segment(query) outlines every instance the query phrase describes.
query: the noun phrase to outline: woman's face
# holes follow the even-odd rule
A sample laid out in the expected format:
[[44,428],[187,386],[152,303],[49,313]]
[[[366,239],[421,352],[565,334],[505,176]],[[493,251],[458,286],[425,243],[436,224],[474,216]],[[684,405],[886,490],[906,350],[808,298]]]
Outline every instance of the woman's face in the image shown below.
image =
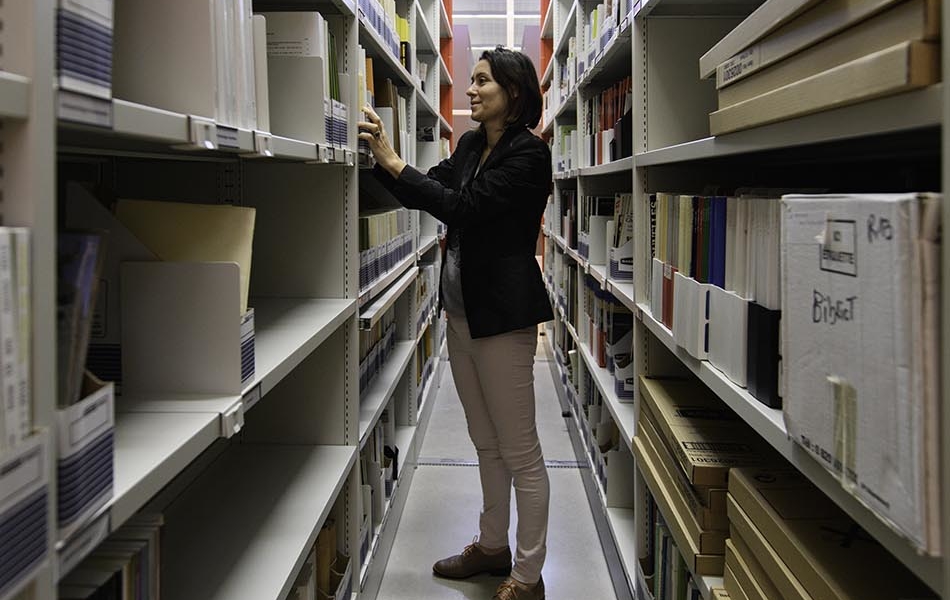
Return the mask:
[[508,114],[508,98],[506,92],[493,78],[488,60],[478,60],[473,71],[471,84],[466,93],[469,97],[472,114],[472,120],[486,125],[493,124],[500,126],[504,124]]

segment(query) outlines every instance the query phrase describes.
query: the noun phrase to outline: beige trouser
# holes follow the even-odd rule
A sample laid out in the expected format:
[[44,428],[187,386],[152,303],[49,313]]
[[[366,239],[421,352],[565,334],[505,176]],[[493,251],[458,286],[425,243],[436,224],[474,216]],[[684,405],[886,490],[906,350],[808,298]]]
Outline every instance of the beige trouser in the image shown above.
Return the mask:
[[549,505],[549,482],[535,422],[534,359],[537,342],[537,330],[535,326],[503,334],[472,340],[465,317],[450,317],[448,321],[447,342],[452,373],[467,420],[468,430],[477,452],[483,497],[478,544],[486,548],[499,548],[508,546],[511,487],[514,483],[518,520],[512,577],[524,583],[534,583],[539,579],[546,554],[546,539]]

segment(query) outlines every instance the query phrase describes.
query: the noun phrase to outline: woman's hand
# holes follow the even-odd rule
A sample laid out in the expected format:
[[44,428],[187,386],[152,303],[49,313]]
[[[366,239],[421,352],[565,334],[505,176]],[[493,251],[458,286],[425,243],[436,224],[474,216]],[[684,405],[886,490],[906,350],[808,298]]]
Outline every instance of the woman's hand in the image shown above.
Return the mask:
[[398,178],[406,164],[396,153],[391,146],[387,133],[384,129],[380,118],[370,106],[364,105],[362,110],[369,121],[359,121],[358,126],[359,130],[358,137],[368,143],[377,162],[394,178]]

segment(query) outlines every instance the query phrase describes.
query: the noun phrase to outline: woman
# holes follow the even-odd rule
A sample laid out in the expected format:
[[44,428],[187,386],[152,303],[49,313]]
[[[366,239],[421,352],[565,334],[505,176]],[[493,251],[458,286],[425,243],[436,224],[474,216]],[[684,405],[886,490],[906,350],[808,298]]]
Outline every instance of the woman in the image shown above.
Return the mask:
[[[554,318],[534,254],[541,218],[553,181],[549,146],[530,132],[540,119],[542,105],[537,73],[528,56],[500,47],[483,53],[474,69],[468,91],[473,119],[481,125],[460,137],[454,154],[424,174],[408,165],[394,153],[377,115],[368,107],[363,108],[369,120],[360,124],[360,138],[368,142],[377,162],[375,175],[405,207],[427,211],[448,226],[447,250],[441,275],[440,300],[447,313],[447,341],[452,371],[478,458],[483,500],[479,537],[460,554],[436,562],[432,569],[437,576],[462,579],[480,573],[509,574],[493,596],[497,600],[540,600],[545,597],[541,571],[545,556],[549,498],[549,483],[536,428],[533,368],[538,323]],[[514,484],[518,518],[514,567],[508,543],[510,489]]]

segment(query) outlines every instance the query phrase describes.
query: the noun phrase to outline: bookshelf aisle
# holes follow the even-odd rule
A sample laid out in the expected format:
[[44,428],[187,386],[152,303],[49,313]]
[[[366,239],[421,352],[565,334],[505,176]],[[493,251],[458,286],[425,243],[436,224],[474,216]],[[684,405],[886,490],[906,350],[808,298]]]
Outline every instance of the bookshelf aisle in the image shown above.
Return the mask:
[[[431,404],[418,401],[436,387],[444,332],[432,302],[441,224],[416,213],[402,215],[393,234],[375,241],[376,279],[362,281],[360,159],[354,128],[367,90],[392,82],[392,108],[404,125],[403,155],[428,168],[447,152],[438,115],[440,2],[432,0],[396,5],[324,1],[289,3],[237,0],[209,4],[40,0],[0,7],[3,226],[0,230],[0,327],[3,333],[0,520],[5,551],[0,568],[0,598],[157,598],[159,586],[169,598],[358,598],[368,570],[381,569],[379,551],[360,554],[369,516],[383,497],[404,499]],[[385,322],[387,352],[375,351],[376,376],[361,389],[361,341]],[[399,513],[375,511],[370,522],[393,529]],[[375,79],[367,85],[364,57],[372,59]]]
[[[796,242],[792,207],[805,206],[811,196],[779,198],[784,194],[904,192],[904,200],[855,195],[846,203],[831,195],[825,209],[850,215],[859,202],[902,202],[921,223],[939,226],[939,201],[912,193],[940,191],[948,171],[946,136],[941,133],[950,112],[937,66],[942,51],[945,76],[948,55],[938,42],[949,17],[934,1],[868,2],[848,13],[836,2],[812,4],[785,0],[691,4],[668,0],[635,1],[628,7],[552,1],[540,34],[551,39],[551,66],[542,76],[545,93],[544,135],[551,141],[556,185],[545,217],[544,275],[557,313],[549,336],[559,380],[598,483],[600,502],[635,598],[715,598],[723,589],[734,598],[890,596],[885,585],[854,567],[873,564],[906,594],[950,596],[950,564],[939,550],[947,545],[947,500],[938,481],[948,473],[945,447],[939,455],[937,441],[947,434],[947,418],[933,416],[939,403],[934,374],[946,360],[914,367],[927,388],[913,387],[904,409],[874,408],[874,391],[834,377],[839,418],[850,419],[832,443],[811,438],[821,427],[802,414],[800,383],[814,378],[793,322],[798,306],[782,307],[785,298],[800,295],[801,268],[781,234]],[[849,460],[872,461],[894,449],[867,445],[869,439],[887,439],[915,457],[915,466],[892,467],[911,489],[897,501]],[[861,539],[860,550],[834,554],[816,540],[810,527],[850,531]],[[782,492],[810,497],[821,513],[803,515],[808,525],[794,526],[783,520]],[[926,257],[940,256],[925,228],[910,233]],[[920,268],[923,282],[936,267],[896,258],[894,272]],[[913,438],[899,437],[892,428],[869,429],[897,418],[911,428]],[[861,232],[851,250],[839,246],[823,260],[841,260],[862,248]],[[852,321],[854,315],[833,306],[820,322]],[[843,399],[860,389],[861,408],[848,418]],[[873,73],[872,92],[849,79],[857,72]],[[920,313],[934,332],[938,311],[931,302]],[[824,347],[810,347],[815,356],[845,372]],[[683,416],[691,410],[724,421],[715,426]],[[611,89],[633,92],[613,110]],[[945,323],[939,337],[928,343],[933,358],[947,333]],[[835,473],[835,457],[849,466],[848,478]],[[832,423],[830,407],[808,409]],[[885,76],[882,65],[895,56],[897,67]],[[873,239],[884,205],[876,205]],[[946,297],[940,278],[931,287]],[[743,456],[736,442],[756,452]]]

